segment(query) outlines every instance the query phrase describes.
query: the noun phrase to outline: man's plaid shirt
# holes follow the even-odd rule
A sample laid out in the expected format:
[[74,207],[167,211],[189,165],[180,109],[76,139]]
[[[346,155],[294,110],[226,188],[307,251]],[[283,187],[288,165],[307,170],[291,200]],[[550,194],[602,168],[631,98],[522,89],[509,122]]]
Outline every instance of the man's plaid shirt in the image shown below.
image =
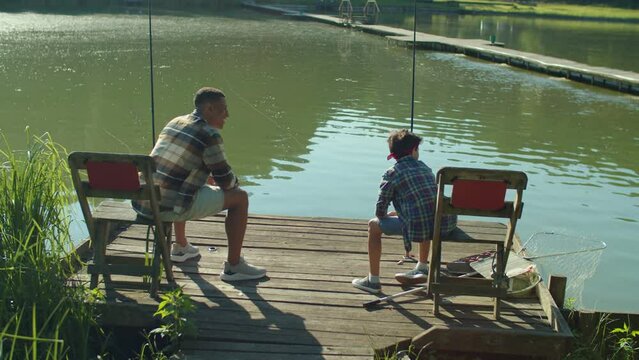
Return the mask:
[[[191,205],[197,191],[206,184],[208,176],[212,175],[217,186],[225,190],[230,189],[238,185],[238,181],[227,161],[224,150],[222,138],[218,130],[210,126],[195,110],[193,113],[175,118],[164,127],[151,154],[155,161],[157,170],[154,177],[154,183],[160,187],[161,196],[160,211],[172,211],[179,214],[187,210]],[[136,210],[147,215],[151,213],[148,201],[137,201],[132,203]]]
[[[386,171],[382,178],[376,209],[376,216],[380,218],[386,216],[389,205],[392,201],[394,207],[402,224],[403,236],[406,249],[411,249],[411,241],[420,241],[432,239],[434,223],[435,204],[437,193],[436,179],[431,169],[421,161],[416,160],[410,155],[399,159],[394,166]],[[456,227],[457,215],[445,215],[442,224],[441,234],[446,234]]]

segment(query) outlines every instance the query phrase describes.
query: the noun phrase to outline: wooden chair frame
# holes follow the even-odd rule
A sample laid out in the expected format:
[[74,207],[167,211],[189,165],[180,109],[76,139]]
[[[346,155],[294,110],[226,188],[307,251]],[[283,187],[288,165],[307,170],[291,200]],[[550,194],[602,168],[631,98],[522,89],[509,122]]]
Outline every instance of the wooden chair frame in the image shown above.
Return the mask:
[[[98,278],[101,273],[106,280],[110,280],[110,274],[118,274],[151,277],[150,295],[155,296],[159,287],[160,277],[160,259],[161,257],[168,282],[173,282],[172,263],[170,259],[171,223],[161,221],[159,215],[160,187],[146,185],[153,184],[153,174],[155,170],[154,160],[149,156],[143,155],[88,152],[72,152],[68,158],[73,182],[81,209],[85,219],[94,252],[93,262],[88,264],[88,271],[91,275],[90,287],[95,288],[98,284]],[[110,228],[113,223],[144,224],[154,228],[154,256],[150,267],[143,264],[110,264],[105,253],[110,234]],[[152,219],[138,215],[134,210],[102,206],[92,211],[87,198],[99,198],[149,200],[153,217]],[[94,174],[92,179],[87,168],[99,167],[124,168],[129,179],[136,178],[123,186],[118,177],[125,174],[112,174],[108,177],[98,177]],[[87,169],[89,181],[83,179],[79,173]],[[140,172],[145,184],[140,184],[136,177]]]
[[[441,294],[452,295],[466,295],[494,297],[494,318],[499,320],[500,312],[500,301],[506,294],[508,281],[505,272],[508,255],[512,247],[517,221],[521,216],[523,205],[522,199],[523,191],[527,185],[527,177],[525,173],[518,171],[446,167],[439,170],[437,174],[437,181],[438,187],[433,238],[431,243],[429,276],[428,281],[428,292],[433,295],[433,312],[438,315],[441,298]],[[492,244],[496,246],[495,260],[492,279],[466,278],[454,278],[444,276],[440,273],[442,245],[445,241]],[[486,239],[448,239],[440,237],[442,219],[445,214],[468,215],[474,216],[508,218],[505,238],[492,240]],[[513,201],[508,201],[504,198],[499,206],[493,204],[487,209],[480,206],[475,207],[471,206],[463,207],[453,205],[452,197],[445,196],[446,187],[453,187],[453,193],[456,180],[465,181],[474,185],[476,190],[485,186],[494,189],[496,184],[506,185],[501,193],[505,195],[506,189],[515,189],[515,197]]]

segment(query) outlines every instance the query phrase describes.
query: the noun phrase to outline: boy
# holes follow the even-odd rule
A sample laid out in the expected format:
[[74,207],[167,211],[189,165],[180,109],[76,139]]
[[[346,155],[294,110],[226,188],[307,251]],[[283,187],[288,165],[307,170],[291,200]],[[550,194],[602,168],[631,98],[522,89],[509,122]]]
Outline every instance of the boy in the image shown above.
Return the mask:
[[[369,276],[359,279],[354,279],[352,283],[354,287],[372,293],[380,293],[381,285],[379,280],[381,252],[382,247],[381,240],[382,234],[391,235],[403,235],[404,246],[408,253],[411,247],[411,242],[419,242],[419,261],[413,270],[395,275],[396,280],[403,284],[415,284],[427,282],[429,249],[434,223],[434,215],[437,190],[435,177],[431,169],[419,160],[418,147],[422,139],[418,136],[405,129],[391,132],[388,140],[389,148],[391,153],[387,159],[393,158],[397,161],[395,165],[386,171],[382,178],[376,209],[376,217],[369,221],[368,238],[369,268]],[[446,234],[456,227],[457,217],[453,215],[444,217],[442,224],[442,234]],[[391,200],[396,212],[387,213]]]

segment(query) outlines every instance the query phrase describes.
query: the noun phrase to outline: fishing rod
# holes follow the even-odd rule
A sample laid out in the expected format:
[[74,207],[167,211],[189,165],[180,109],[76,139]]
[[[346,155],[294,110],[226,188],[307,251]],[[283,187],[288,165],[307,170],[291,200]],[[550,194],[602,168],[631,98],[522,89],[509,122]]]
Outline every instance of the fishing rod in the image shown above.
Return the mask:
[[412,85],[411,102],[410,125],[410,131],[413,132],[414,122],[414,113],[415,91],[415,80],[416,58],[416,30],[417,8],[417,0],[414,0],[414,11],[413,34],[413,43],[412,66]]
[[149,51],[150,73],[150,86],[151,108],[151,117],[152,139],[152,147],[156,146],[155,145],[155,124],[154,97],[154,82],[153,59],[152,34],[152,23],[151,18],[152,10],[152,6],[151,4],[152,0],[148,0],[148,22],[149,44]]

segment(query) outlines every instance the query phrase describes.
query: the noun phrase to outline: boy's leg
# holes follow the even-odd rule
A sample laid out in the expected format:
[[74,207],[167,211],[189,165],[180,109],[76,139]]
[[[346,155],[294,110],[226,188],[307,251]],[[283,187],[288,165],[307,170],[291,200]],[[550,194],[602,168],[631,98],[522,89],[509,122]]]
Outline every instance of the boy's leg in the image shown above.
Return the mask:
[[374,276],[379,276],[380,272],[380,268],[382,245],[381,241],[382,235],[382,231],[379,225],[379,222],[377,218],[374,218],[368,221],[368,244],[369,266],[369,273]]
[[428,260],[430,249],[430,245],[431,241],[429,239],[428,241],[424,241],[420,242],[419,247],[419,262],[425,264],[429,261]]
[[372,293],[379,293],[381,290],[381,286],[379,281],[381,254],[382,247],[381,243],[382,233],[378,218],[374,218],[368,221],[368,243],[369,265],[369,275],[363,278],[352,279],[352,285],[357,288]]
[[406,272],[400,273],[395,274],[395,279],[402,284],[417,284],[424,283],[428,281],[428,258],[430,250],[430,241],[423,241],[419,242],[419,261],[414,269]]

